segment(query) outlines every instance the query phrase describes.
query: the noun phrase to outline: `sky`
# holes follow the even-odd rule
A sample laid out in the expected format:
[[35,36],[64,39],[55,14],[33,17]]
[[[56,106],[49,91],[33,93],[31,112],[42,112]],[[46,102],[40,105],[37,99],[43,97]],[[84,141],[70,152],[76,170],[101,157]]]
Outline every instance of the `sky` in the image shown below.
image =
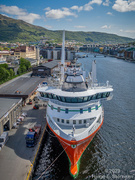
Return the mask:
[[23,20],[34,25],[38,25],[50,30],[58,30],[79,31],[83,31],[87,32],[92,31],[109,33],[127,37],[135,38],[135,0],[77,0],[22,0],[24,1],[16,0],[0,0],[0,14],[13,18]]

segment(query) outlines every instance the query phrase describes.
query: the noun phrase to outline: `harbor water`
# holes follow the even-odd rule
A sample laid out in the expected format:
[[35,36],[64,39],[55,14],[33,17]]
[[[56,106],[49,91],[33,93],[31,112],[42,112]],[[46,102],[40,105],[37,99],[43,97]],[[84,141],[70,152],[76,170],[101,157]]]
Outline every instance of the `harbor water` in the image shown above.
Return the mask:
[[[87,71],[91,71],[91,66],[92,60],[96,60],[97,68],[97,79],[99,83],[104,83],[108,80],[113,87],[114,90],[113,95],[113,99],[110,101],[103,101],[104,111],[104,122],[101,128],[83,154],[81,159],[79,175],[76,179],[79,180],[103,179],[108,180],[115,179],[120,180],[135,179],[135,63],[129,62],[122,60],[110,57],[105,57],[102,55],[97,55],[95,58],[93,54],[88,54],[88,57],[84,58],[79,58],[78,61],[82,63],[82,67]],[[45,144],[43,146],[42,152],[33,177],[33,180],[39,179],[42,180],[71,180],[72,178],[69,173],[69,164],[68,159],[64,151],[59,158],[49,167],[51,164],[59,155],[63,150],[56,137],[47,129],[46,133],[47,133]]]

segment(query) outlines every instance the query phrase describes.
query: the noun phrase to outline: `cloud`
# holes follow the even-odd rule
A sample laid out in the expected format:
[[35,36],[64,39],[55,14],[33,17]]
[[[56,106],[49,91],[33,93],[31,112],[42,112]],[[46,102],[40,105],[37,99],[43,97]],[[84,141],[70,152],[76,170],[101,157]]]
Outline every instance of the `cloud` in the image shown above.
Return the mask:
[[9,17],[9,16],[5,14],[1,14],[4,16]]
[[120,29],[120,32],[131,33],[135,33],[135,30],[126,30]]
[[91,5],[88,3],[89,4],[85,4],[83,8],[85,11],[91,11],[93,9]]
[[87,4],[83,4],[85,5],[78,7],[80,6],[75,5],[70,8],[70,9],[75,10],[77,10],[79,12],[83,10],[86,11],[90,11],[94,8],[90,5],[95,4],[101,5],[102,1],[103,0],[91,0],[93,1],[89,1]]
[[65,18],[67,16],[72,16],[76,17],[78,16],[74,13],[69,10],[71,9],[66,8],[62,8],[62,10],[60,9],[52,9],[46,12],[45,13],[46,17],[49,18],[54,19],[58,19]]
[[52,10],[50,9],[52,8],[48,7],[43,10],[47,11]]
[[69,9],[76,10],[79,12],[83,10],[83,6],[79,6],[81,7],[74,5],[76,6],[73,6]]
[[110,29],[111,28],[111,24],[110,26],[106,25],[105,25],[100,28],[105,29]]
[[25,9],[18,8],[17,6],[12,6],[0,5],[0,11],[11,15],[14,15],[18,18],[16,19],[20,19],[23,20],[29,23],[33,23],[35,19],[39,19],[41,18],[40,15],[32,13],[28,13]]
[[110,12],[107,12],[107,15],[114,15]]
[[19,8],[16,6],[12,6],[0,5],[0,11],[1,11],[8,14],[15,15],[26,15],[26,10]]
[[22,16],[18,16],[18,19],[20,19],[32,24],[33,24],[34,20],[39,19],[40,19],[40,15],[32,13],[29,13],[29,14]]
[[135,0],[116,0],[115,3],[112,8],[117,11],[120,12],[126,12],[131,11],[135,11]]
[[91,2],[90,0],[88,4],[96,4],[101,5],[102,1],[103,0],[92,0]]
[[109,6],[110,2],[111,1],[107,0],[102,4],[105,6]]
[[78,25],[80,26],[73,26],[76,28],[80,28],[78,29],[85,28],[86,28],[86,26],[82,26]]
[[125,30],[126,33],[135,33],[135,30]]
[[44,10],[46,11],[45,14],[47,18],[55,19],[59,19],[64,18],[68,16],[72,16],[77,17],[77,16],[73,11],[75,10],[79,12],[82,11],[90,11],[94,8],[90,5],[95,4],[101,5],[102,1],[103,0],[93,0],[91,1],[90,1],[86,4],[82,5],[84,6],[79,6],[75,5],[69,8],[64,7],[61,9],[50,9],[50,7],[45,8]]

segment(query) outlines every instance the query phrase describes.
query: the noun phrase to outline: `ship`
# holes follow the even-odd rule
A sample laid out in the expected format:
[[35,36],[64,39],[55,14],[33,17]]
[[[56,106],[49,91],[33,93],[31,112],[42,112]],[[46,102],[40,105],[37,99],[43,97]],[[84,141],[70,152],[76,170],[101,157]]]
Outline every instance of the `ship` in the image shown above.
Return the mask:
[[61,68],[60,79],[55,74],[55,78],[49,76],[47,84],[40,85],[37,90],[39,94],[39,98],[43,101],[47,101],[47,109],[46,116],[47,124],[49,128],[57,138],[65,151],[69,160],[69,171],[72,177],[76,178],[78,176],[80,163],[81,158],[85,150],[101,127],[103,123],[104,117],[104,109],[101,101],[107,100],[111,100],[113,96],[113,89],[111,85],[110,85],[108,80],[105,84],[98,84],[96,77],[96,60],[92,61],[92,71],[86,77],[86,72],[82,70],[80,64],[72,64],[68,69],[65,65],[65,31],[63,31],[62,56],[60,68]]

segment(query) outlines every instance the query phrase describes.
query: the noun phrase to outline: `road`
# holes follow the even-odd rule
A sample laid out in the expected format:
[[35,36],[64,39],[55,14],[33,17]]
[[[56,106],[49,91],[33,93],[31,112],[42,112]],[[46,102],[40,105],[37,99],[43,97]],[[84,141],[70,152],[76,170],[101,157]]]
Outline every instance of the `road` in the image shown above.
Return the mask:
[[[27,148],[26,145],[25,141],[25,137],[28,131],[28,128],[32,127],[37,123],[43,124],[42,125],[42,133],[46,124],[45,115],[46,112],[45,107],[41,107],[37,110],[34,110],[32,109],[33,105],[25,105],[27,106],[23,107],[23,112],[27,112],[28,115],[24,120],[23,124],[19,125],[19,128],[17,129],[12,129],[9,133],[9,138],[6,144],[2,149],[0,152],[0,180],[26,180],[27,175],[29,171],[31,163],[32,163],[37,150],[38,144],[35,147],[31,148]],[[41,134],[40,137],[41,139]]]
[[16,94],[16,90],[17,91],[21,92],[22,95],[29,95],[35,88],[36,87],[45,79],[36,76],[32,77],[29,75],[32,73],[28,73],[26,74],[25,74],[16,78],[5,83],[1,85],[0,86],[0,94]]

